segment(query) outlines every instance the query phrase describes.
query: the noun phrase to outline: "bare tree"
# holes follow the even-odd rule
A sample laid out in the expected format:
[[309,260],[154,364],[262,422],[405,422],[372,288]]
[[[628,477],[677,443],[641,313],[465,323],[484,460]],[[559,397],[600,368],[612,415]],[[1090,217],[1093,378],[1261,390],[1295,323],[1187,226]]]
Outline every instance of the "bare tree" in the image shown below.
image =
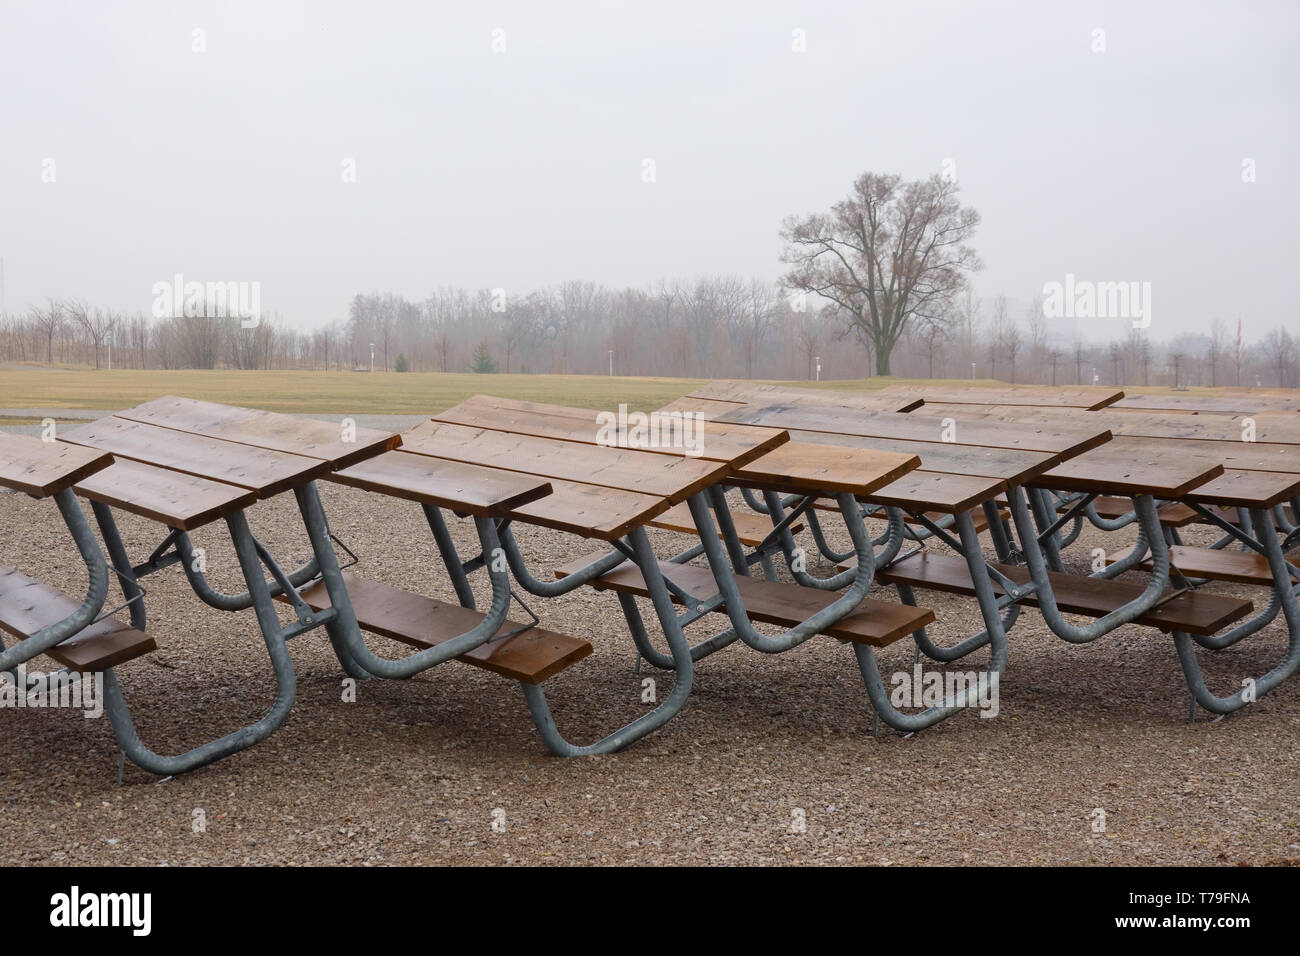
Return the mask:
[[105,311],[97,308],[92,310],[84,301],[72,300],[65,305],[67,312],[72,321],[90,337],[93,348],[95,369],[100,369],[100,354],[102,346],[117,324],[119,317],[116,313]]
[[47,349],[47,363],[52,365],[52,348],[54,337],[63,325],[65,314],[63,306],[54,299],[48,299],[46,307],[33,306],[28,309],[33,323],[45,337]]
[[892,352],[912,317],[942,321],[953,298],[967,286],[967,274],[981,266],[977,254],[966,244],[980,221],[976,210],[959,205],[957,184],[936,175],[927,180],[905,183],[900,176],[865,173],[855,181],[852,193],[828,212],[786,219],[780,233],[786,244],[782,259],[793,267],[784,279],[787,287],[817,294],[831,301],[874,347],[877,374],[889,375]]
[[1206,357],[1210,372],[1210,383],[1211,387],[1217,386],[1217,368],[1222,360],[1225,351],[1226,341],[1226,330],[1221,319],[1216,319],[1212,322]]

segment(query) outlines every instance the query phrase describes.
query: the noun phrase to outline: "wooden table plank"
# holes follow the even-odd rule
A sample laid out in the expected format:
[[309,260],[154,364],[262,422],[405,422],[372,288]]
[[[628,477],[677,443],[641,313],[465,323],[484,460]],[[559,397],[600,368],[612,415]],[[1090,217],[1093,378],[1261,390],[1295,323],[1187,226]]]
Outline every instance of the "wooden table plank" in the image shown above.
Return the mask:
[[514,472],[463,464],[399,450],[385,453],[329,475],[328,479],[343,484],[478,516],[502,516],[513,508],[552,493],[549,481]]
[[105,452],[55,441],[47,442],[37,437],[0,431],[0,485],[40,497],[52,495],[74,485],[77,481],[112,465],[113,456]]
[[923,401],[918,397],[899,397],[883,395],[879,392],[865,392],[834,389],[816,389],[774,385],[732,380],[717,380],[692,390],[687,397],[750,404],[767,404],[778,402],[839,405],[870,410],[905,412],[920,406]]
[[555,479],[551,479],[552,494],[514,509],[509,516],[529,523],[586,537],[609,541],[619,538],[668,510],[671,504],[663,497],[640,494],[624,490]]
[[[602,431],[595,411],[548,404],[511,400],[479,395],[434,416],[433,420],[474,427],[594,445],[601,445]],[[751,461],[788,440],[788,434],[782,428],[740,428],[727,424],[699,423],[686,432],[684,428],[676,432],[677,441],[670,440],[667,447],[636,449],[677,456],[685,455],[684,444],[698,442],[699,457],[706,460],[738,465]],[[629,447],[626,433],[614,435],[618,447]],[[679,427],[685,425],[681,419],[667,419]]]
[[1117,389],[1085,387],[1080,388],[1030,387],[991,388],[985,387],[955,388],[951,387],[894,385],[880,390],[883,395],[923,398],[926,405],[933,403],[986,405],[997,404],[1020,406],[1037,406],[1094,410],[1112,405],[1124,398],[1125,392]]
[[[1107,428],[1089,427],[1086,418],[1075,429],[1034,424],[1012,429],[961,413],[945,417],[924,414],[922,409],[911,413],[869,412],[841,407],[773,404],[740,406],[722,414],[720,421],[796,429],[803,433],[811,432],[878,437],[924,442],[969,445],[1064,454],[1068,457],[1105,443],[1111,436]],[[946,442],[943,435],[952,433],[952,442]]]
[[1010,449],[936,442],[921,442],[793,430],[791,434],[792,439],[802,443],[827,444],[917,456],[921,460],[920,470],[998,479],[1011,484],[1022,484],[1062,462],[1062,456],[1046,452],[1019,451]]
[[74,488],[78,495],[154,520],[176,529],[189,531],[254,504],[257,499],[256,493],[247,489],[129,460],[119,460],[109,467],[82,480]]
[[1300,397],[1267,396],[1246,394],[1230,396],[1162,395],[1143,394],[1139,395],[1129,395],[1111,407],[1116,410],[1163,411],[1186,413],[1198,413],[1203,412],[1237,414],[1251,414],[1269,411],[1291,413],[1300,412]]
[[764,487],[780,491],[810,491],[822,493],[848,493],[866,495],[916,469],[921,463],[920,458],[915,455],[829,444],[790,441],[747,465],[731,470],[734,478],[750,486]]
[[61,440],[72,444],[97,448],[118,456],[253,490],[264,499],[329,473],[329,462],[122,419],[114,416],[62,432]]
[[1270,508],[1276,505],[1283,504],[1300,491],[1300,473],[1287,473],[1228,469],[1220,476],[1199,486],[1184,496],[1183,500],[1222,506],[1239,506],[1251,508]]
[[674,400],[661,408],[661,412],[690,411],[696,412],[711,420],[715,420],[725,414],[737,408],[740,403],[693,397],[688,395]]
[[1117,438],[1104,445],[1062,463],[1032,480],[1030,484],[1055,490],[1091,492],[1122,495],[1149,494],[1161,498],[1178,498],[1224,473],[1223,465],[1190,455],[1174,457],[1153,452],[1151,443],[1141,439]]
[[911,512],[939,511],[948,514],[963,513],[994,499],[1007,490],[1007,482],[996,479],[917,470],[863,497],[871,503],[898,507]]
[[729,468],[721,463],[644,451],[596,446],[429,421],[403,434],[403,451],[535,475],[620,489],[667,498],[674,505],[724,478]]
[[195,400],[176,396],[166,396],[117,413],[117,417],[262,448],[325,460],[336,470],[400,446],[400,435],[375,429],[356,427],[353,441],[345,441],[341,425],[279,413]]

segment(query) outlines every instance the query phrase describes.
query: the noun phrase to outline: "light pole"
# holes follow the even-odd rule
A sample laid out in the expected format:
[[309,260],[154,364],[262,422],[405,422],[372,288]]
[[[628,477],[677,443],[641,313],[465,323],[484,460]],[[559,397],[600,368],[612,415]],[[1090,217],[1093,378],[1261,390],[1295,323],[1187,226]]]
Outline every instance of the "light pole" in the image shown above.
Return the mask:
[[976,375],[976,362],[972,361],[971,364],[971,380],[975,379]]
[[613,349],[608,349],[609,363],[609,375],[611,378],[613,373],[612,369]]
[[374,369],[375,345],[374,343],[370,343],[370,372],[373,373]]
[[816,356],[815,360],[816,364],[816,381],[819,382],[820,380],[821,364],[820,356]]

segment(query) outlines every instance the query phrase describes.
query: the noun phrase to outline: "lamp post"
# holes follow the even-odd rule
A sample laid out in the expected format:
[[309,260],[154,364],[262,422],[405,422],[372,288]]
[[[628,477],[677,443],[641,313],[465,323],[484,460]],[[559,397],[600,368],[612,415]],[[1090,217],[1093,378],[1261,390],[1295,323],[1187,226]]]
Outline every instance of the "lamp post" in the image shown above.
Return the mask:
[[609,362],[609,376],[612,377],[613,373],[612,366],[613,354],[613,350],[609,348],[608,352]]
[[370,372],[373,373],[374,369],[375,347],[375,343],[370,343]]
[[821,364],[820,356],[816,356],[815,360],[816,364],[816,381],[819,382],[820,380]]

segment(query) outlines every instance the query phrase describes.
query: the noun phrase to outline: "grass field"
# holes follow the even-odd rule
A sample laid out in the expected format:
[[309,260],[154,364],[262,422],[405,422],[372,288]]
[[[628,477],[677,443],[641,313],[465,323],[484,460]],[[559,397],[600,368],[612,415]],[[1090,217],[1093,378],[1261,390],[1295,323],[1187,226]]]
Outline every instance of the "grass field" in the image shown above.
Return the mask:
[[[284,412],[379,414],[418,414],[438,412],[478,393],[600,409],[612,408],[623,402],[635,410],[650,411],[682,395],[703,381],[698,379],[569,375],[527,375],[439,373],[375,373],[300,371],[281,372],[214,370],[106,370],[37,366],[0,366],[0,409],[63,408],[121,409],[168,394]],[[830,389],[873,390],[892,384],[917,384],[926,380],[886,377],[815,383],[800,381],[787,384]],[[953,386],[1006,385],[992,380],[939,380]],[[1130,389],[1130,391],[1157,392],[1169,389]],[[1212,389],[1193,389],[1194,393],[1214,393]]]

